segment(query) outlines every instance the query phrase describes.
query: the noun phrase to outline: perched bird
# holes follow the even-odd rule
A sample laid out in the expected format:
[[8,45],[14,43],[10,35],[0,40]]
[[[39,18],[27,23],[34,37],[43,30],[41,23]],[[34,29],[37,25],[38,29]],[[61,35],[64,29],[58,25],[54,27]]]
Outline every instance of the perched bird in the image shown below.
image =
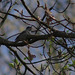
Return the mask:
[[26,30],[25,30],[19,34],[15,40],[15,42],[24,41],[24,40],[27,41],[28,39],[27,40],[27,35],[30,35],[31,33],[32,27],[27,27]]

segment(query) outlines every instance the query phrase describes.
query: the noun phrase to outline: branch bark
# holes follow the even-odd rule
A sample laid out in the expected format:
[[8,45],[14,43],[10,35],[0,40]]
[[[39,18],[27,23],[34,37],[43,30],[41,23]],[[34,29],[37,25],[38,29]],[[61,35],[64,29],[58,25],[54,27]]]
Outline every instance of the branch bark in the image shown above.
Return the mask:
[[[60,31],[55,31],[54,33],[47,35],[30,35],[26,36],[29,38],[27,39],[32,39],[27,43],[31,44],[39,40],[45,40],[50,39],[53,35],[54,37],[58,37],[62,38],[60,37],[67,38],[75,38],[75,33],[67,33]],[[0,38],[0,45],[4,45],[16,47],[19,46],[24,46],[28,44],[24,42],[15,43],[17,42],[9,41],[1,37]]]
[[29,71],[34,75],[37,75],[34,73],[35,72],[31,70],[26,64],[20,57],[17,52],[18,51],[13,50],[10,46],[6,46],[9,50],[13,52],[21,63],[25,66],[25,68]]

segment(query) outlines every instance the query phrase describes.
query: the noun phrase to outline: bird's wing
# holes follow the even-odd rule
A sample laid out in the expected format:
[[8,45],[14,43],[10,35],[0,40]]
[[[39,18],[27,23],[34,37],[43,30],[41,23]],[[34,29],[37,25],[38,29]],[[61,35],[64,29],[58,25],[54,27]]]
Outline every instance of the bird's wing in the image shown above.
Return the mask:
[[21,41],[24,37],[24,34],[27,32],[24,31],[22,32],[16,37],[15,42]]

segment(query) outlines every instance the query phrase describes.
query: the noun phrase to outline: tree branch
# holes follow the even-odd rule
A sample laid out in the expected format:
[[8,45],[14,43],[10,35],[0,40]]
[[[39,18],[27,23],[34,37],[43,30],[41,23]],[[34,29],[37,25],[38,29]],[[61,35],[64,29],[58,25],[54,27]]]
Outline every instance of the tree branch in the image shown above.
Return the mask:
[[21,63],[25,66],[25,68],[33,74],[36,75],[26,64],[19,56],[17,53],[17,51],[13,50],[10,46],[6,46],[9,50],[13,52]]
[[[31,40],[27,43],[31,44],[39,40],[44,40],[52,38],[50,37],[52,36],[57,37],[70,38],[75,38],[75,33],[67,33],[60,31],[55,31],[54,33],[47,35],[29,35],[28,34],[27,39],[33,39]],[[24,46],[28,44],[24,42],[17,43],[12,41],[7,41],[9,40],[3,39],[1,36],[0,39],[0,45],[4,45],[16,47],[19,46]]]

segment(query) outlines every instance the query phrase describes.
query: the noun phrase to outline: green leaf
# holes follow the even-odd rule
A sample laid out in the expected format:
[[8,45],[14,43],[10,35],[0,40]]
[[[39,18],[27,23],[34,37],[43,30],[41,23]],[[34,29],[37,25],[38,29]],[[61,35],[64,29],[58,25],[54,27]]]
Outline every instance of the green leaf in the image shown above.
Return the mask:
[[10,63],[9,66],[13,68],[14,68],[14,63]]
[[66,71],[68,68],[67,64],[64,68]]
[[70,30],[65,31],[68,33],[69,31]]
[[25,56],[24,60],[28,59],[26,58]]
[[73,64],[68,64],[70,68],[71,66],[72,68]]
[[51,40],[54,41],[55,37],[53,35]]
[[20,62],[16,59],[12,60],[18,65],[19,63]]
[[24,60],[29,59],[29,57],[25,57]]
[[72,60],[73,65],[75,65],[75,60]]

